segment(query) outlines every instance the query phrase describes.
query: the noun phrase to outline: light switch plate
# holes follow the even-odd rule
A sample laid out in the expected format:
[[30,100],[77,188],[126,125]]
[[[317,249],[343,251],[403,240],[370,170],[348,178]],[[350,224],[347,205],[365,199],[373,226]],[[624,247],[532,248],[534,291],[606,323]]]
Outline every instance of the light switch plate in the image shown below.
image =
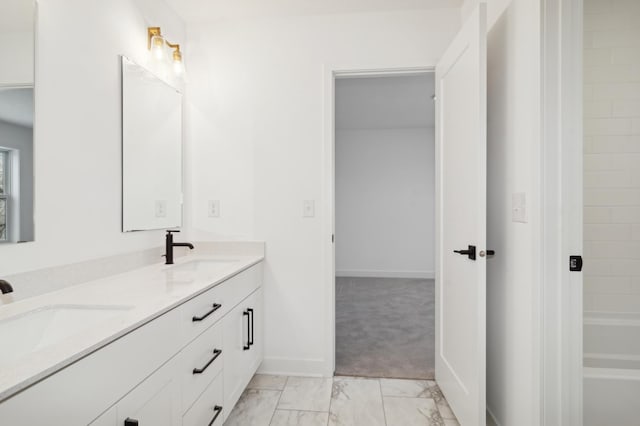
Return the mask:
[[304,200],[303,203],[303,217],[307,218],[316,216],[315,215],[315,204],[314,200]]
[[218,200],[209,200],[208,205],[208,216],[211,217],[220,217],[220,201]]
[[526,197],[526,193],[512,193],[512,222],[524,223],[528,223],[527,216]]
[[155,214],[156,218],[163,218],[167,216],[167,202],[164,200],[156,200],[155,205]]

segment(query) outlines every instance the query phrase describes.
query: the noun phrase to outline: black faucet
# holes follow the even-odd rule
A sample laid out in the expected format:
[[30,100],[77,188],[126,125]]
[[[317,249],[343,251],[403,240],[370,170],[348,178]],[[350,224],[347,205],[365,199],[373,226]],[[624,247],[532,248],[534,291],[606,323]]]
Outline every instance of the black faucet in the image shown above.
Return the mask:
[[2,294],[12,293],[13,292],[13,288],[12,287],[7,281],[3,280],[0,279],[0,290]]
[[174,264],[173,257],[173,247],[188,247],[193,250],[194,246],[190,243],[173,243],[173,233],[181,232],[177,230],[167,230],[166,239],[165,237],[166,249],[165,255],[166,260],[165,264]]

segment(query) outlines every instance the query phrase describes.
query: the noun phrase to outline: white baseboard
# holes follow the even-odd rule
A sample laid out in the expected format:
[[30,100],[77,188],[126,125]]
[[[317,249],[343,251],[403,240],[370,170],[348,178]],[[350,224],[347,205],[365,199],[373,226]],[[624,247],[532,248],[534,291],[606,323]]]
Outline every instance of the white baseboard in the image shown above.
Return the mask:
[[325,360],[315,359],[299,359],[277,358],[265,358],[258,370],[259,375],[260,374],[295,376],[322,377],[326,376],[326,364]]
[[364,277],[387,278],[406,278],[429,279],[435,279],[435,271],[402,271],[380,270],[339,270],[335,272],[337,277]]

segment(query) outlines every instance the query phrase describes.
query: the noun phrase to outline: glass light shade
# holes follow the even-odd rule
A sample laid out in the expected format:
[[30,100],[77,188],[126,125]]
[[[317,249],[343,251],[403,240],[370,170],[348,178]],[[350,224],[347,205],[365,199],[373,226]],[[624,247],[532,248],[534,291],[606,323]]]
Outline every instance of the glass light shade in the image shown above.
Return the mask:
[[184,64],[182,60],[182,56],[180,51],[178,50],[177,50],[173,52],[173,70],[175,75],[178,76],[182,76],[185,70],[184,68]]
[[174,73],[178,76],[180,76],[183,74],[184,74],[185,69],[184,68],[184,63],[183,65],[182,61],[174,61],[173,66]]
[[163,60],[165,53],[165,38],[160,35],[156,35],[151,38],[151,52],[153,56],[156,60]]

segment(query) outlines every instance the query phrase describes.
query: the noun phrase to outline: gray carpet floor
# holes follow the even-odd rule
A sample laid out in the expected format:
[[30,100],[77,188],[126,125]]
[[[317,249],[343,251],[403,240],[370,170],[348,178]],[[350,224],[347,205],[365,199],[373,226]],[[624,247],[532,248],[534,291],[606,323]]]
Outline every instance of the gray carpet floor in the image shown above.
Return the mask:
[[336,375],[390,378],[434,379],[435,337],[434,314],[435,297],[434,280],[420,279],[376,278],[358,278],[338,277],[336,281]]

